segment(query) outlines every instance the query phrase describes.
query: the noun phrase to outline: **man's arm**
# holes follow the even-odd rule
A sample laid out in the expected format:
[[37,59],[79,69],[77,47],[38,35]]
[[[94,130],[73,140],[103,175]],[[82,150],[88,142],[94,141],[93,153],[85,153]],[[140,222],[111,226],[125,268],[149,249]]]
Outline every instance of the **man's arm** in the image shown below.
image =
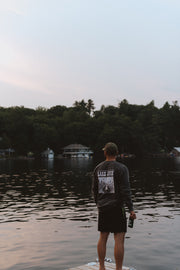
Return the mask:
[[131,197],[131,192],[129,178],[129,172],[126,166],[123,166],[123,171],[120,178],[121,178],[120,183],[121,195],[123,199],[123,200],[128,208],[130,213],[131,212],[133,211],[133,205]]
[[123,173],[121,179],[121,183],[122,195],[125,202],[129,210],[130,214],[130,218],[132,219],[136,219],[136,215],[133,208],[133,205],[131,197],[131,191],[129,179],[129,172],[126,166],[124,166],[123,169]]
[[98,181],[97,180],[96,169],[93,174],[92,187],[92,191],[95,202],[97,205],[97,201],[98,187]]

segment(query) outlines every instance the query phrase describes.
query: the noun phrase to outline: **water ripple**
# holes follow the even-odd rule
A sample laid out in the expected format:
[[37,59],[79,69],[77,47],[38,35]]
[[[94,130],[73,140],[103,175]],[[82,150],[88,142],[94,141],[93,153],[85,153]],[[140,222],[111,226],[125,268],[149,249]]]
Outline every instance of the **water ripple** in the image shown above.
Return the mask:
[[[91,180],[92,172],[79,173],[71,170],[63,171],[49,171],[43,168],[44,169],[25,171],[10,174],[4,173],[0,174],[0,213],[1,211],[0,223],[17,221],[21,222],[25,222],[32,218],[39,220],[50,219],[68,219],[76,221],[86,221],[94,218],[94,213],[96,208],[91,193]],[[175,208],[179,207],[180,199],[178,188],[177,178],[175,185],[173,181],[172,175],[176,175],[171,173],[171,179],[168,172],[166,174],[162,171],[156,171],[148,172],[137,170],[131,171],[131,179],[132,195],[135,207],[136,210],[149,209],[147,210],[163,207]],[[168,214],[166,218],[172,218]],[[156,218],[161,217],[157,215]]]

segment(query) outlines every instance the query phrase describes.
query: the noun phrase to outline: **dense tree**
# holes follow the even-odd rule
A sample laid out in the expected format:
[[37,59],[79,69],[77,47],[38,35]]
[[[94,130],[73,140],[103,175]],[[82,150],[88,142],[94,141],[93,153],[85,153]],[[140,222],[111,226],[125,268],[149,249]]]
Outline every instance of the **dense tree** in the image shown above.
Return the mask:
[[67,110],[67,107],[66,106],[62,106],[59,105],[52,107],[46,111],[49,113],[49,114],[56,117],[57,116],[58,117],[62,117],[63,113]]
[[87,111],[87,104],[84,100],[83,98],[81,101],[75,101],[73,105],[78,111]]
[[89,146],[95,151],[100,151],[103,145],[108,141],[113,141],[118,144],[120,152],[130,152],[139,155],[143,155],[147,153],[157,153],[161,151],[170,151],[172,147],[180,145],[180,108],[177,101],[172,102],[171,106],[167,101],[162,108],[156,108],[153,101],[146,105],[129,104],[127,100],[122,100],[117,106],[106,106],[102,105],[100,109],[95,111],[94,103],[90,98],[87,102],[83,99],[75,102],[72,107],[68,107],[59,105],[49,108],[38,107],[37,109],[32,109],[21,107],[14,107],[6,108],[0,107],[0,148],[14,148],[17,154],[25,154],[29,151],[39,154],[48,147],[51,147],[56,153],[60,152],[62,148],[68,144],[75,143],[80,143]]
[[90,116],[91,114],[94,110],[95,109],[94,102],[90,99],[89,99],[86,105],[87,111]]

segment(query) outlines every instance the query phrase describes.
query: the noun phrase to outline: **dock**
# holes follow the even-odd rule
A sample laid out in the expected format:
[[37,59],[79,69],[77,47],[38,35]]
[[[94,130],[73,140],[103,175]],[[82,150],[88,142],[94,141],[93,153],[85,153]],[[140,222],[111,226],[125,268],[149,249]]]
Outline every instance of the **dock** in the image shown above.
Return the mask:
[[[67,269],[70,270],[99,270],[99,263],[97,262],[93,262],[80,266],[73,268]],[[116,267],[115,263],[113,263],[105,262],[105,264],[106,270],[115,270],[116,268]],[[133,268],[127,267],[123,266],[123,270],[136,270]]]

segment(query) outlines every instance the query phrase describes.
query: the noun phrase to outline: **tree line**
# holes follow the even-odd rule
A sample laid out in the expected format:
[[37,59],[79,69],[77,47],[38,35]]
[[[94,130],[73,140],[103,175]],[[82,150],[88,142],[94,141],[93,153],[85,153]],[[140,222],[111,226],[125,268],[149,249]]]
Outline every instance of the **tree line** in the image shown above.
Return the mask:
[[90,147],[96,153],[100,152],[105,143],[109,141],[113,141],[118,145],[120,153],[132,153],[136,155],[142,156],[148,153],[153,153],[168,152],[175,146],[180,146],[180,108],[177,101],[172,102],[170,105],[167,101],[162,108],[157,108],[152,100],[148,105],[141,105],[129,104],[127,100],[123,100],[116,106],[111,105],[107,106],[102,105],[99,110],[95,110],[94,102],[90,99],[86,102],[84,99],[80,101],[75,101],[72,107],[68,107],[59,105],[48,108],[39,107],[35,109],[26,108],[22,106],[20,107],[10,107],[8,108],[0,107],[0,149],[11,148],[15,149],[17,155],[25,155],[30,151],[38,155],[49,146],[57,154],[62,152],[62,148],[67,145],[73,143],[79,143]]

